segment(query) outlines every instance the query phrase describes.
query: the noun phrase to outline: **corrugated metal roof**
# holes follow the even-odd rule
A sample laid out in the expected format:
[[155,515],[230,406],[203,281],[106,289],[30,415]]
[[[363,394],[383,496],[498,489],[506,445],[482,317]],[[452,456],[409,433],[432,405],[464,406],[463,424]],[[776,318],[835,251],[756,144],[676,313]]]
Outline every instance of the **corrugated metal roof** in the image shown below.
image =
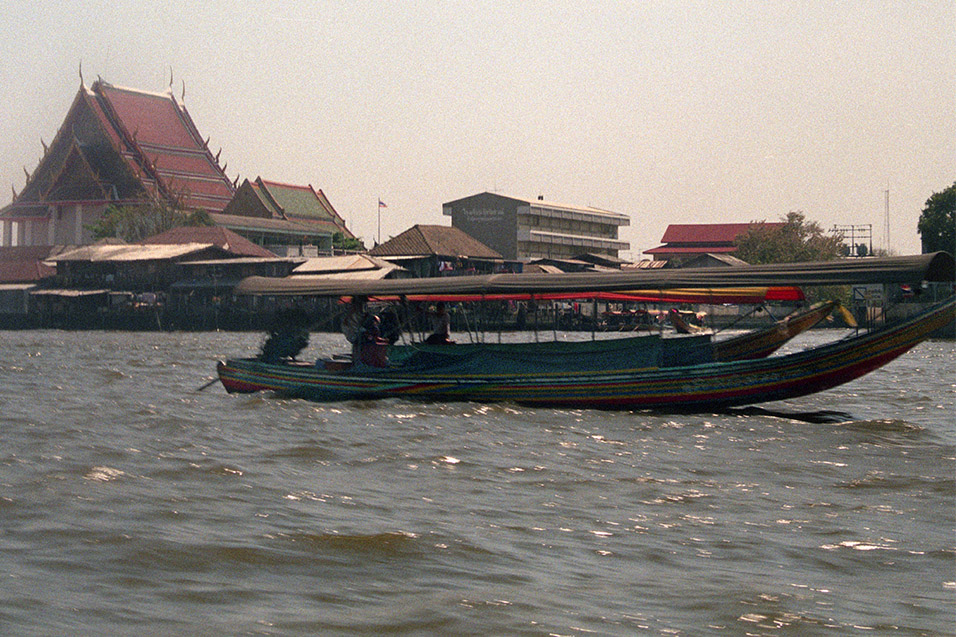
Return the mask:
[[551,274],[560,274],[565,272],[558,266],[540,263],[532,263],[525,266],[524,271],[529,273],[536,272]]
[[49,258],[50,262],[72,261],[109,262],[125,262],[174,259],[193,254],[198,254],[217,247],[210,243],[189,243],[173,245],[144,245],[138,244],[116,245],[89,245]]
[[[334,273],[322,275],[302,275],[303,278],[332,281],[340,280],[347,281],[371,281],[384,279],[395,272],[408,272],[399,266],[392,265],[391,267],[385,267],[373,270],[362,270]],[[296,279],[301,278],[297,274]]]
[[499,253],[473,238],[458,228],[447,226],[417,224],[399,235],[369,251],[370,255],[382,257],[420,255],[427,255],[449,257],[462,257],[495,260],[504,259]]
[[387,262],[365,255],[357,254],[310,258],[295,268],[294,273],[299,274],[315,274],[356,270],[364,270],[377,269]]
[[643,259],[636,263],[622,264],[621,269],[625,271],[632,270],[639,270],[658,269],[666,267],[668,261],[664,260],[659,260]]
[[729,254],[717,254],[710,252],[703,254],[684,264],[684,267],[695,267],[697,262],[710,259],[722,263],[727,266],[732,266],[736,267],[749,265],[746,261],[733,256]]
[[311,258],[293,270],[293,276],[314,276],[357,279],[373,279],[383,278],[396,271],[407,271],[402,267],[368,255],[357,254],[328,257]]
[[286,257],[274,256],[269,258],[263,257],[238,257],[188,260],[179,264],[184,267],[219,265],[250,265],[272,263],[299,263],[305,260],[301,257]]
[[205,244],[210,243],[235,255],[252,257],[273,258],[278,256],[266,249],[253,243],[240,235],[225,227],[213,226],[198,227],[194,226],[184,226],[171,229],[159,234],[147,238],[140,242],[144,245],[165,244],[171,245],[180,244],[200,243]]

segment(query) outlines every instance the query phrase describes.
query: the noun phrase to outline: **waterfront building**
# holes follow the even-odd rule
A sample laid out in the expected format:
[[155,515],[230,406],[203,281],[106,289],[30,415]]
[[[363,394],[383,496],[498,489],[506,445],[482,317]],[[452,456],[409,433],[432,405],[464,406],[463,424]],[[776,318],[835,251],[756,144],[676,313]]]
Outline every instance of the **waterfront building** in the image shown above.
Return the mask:
[[[703,258],[709,255],[712,261],[715,255],[732,255],[736,250],[735,240],[751,228],[752,223],[726,223],[724,224],[670,224],[663,235],[660,246],[644,251],[645,255],[650,255],[655,259],[668,261],[670,266],[682,266],[693,260]],[[766,228],[776,228],[784,226],[783,222],[765,222]]]
[[418,224],[368,251],[370,255],[398,264],[412,272],[413,276],[420,278],[469,274],[486,274],[503,270],[506,266],[501,254],[457,228],[445,226]]
[[221,228],[176,228],[137,244],[103,242],[82,246],[50,257],[47,261],[56,265],[56,275],[44,286],[28,290],[32,326],[75,328],[106,327],[125,329],[199,329],[246,328],[261,324],[267,317],[249,303],[236,301],[232,296],[232,288],[246,276],[286,276],[305,259],[279,257]]
[[325,278],[338,280],[345,279],[360,281],[399,278],[410,278],[411,274],[408,270],[394,263],[366,254],[347,254],[345,255],[310,258],[294,268],[291,274],[295,276],[307,276],[311,279]]
[[553,258],[568,259],[584,253],[599,254],[617,258],[620,252],[629,250],[629,243],[619,239],[619,228],[630,224],[629,216],[592,207],[574,206],[545,201],[542,196],[537,199],[525,199],[485,192],[443,204],[443,214],[451,217],[452,225],[499,253],[506,259],[526,261],[532,259]]
[[14,247],[0,248],[0,284],[37,283],[55,274],[55,267],[46,261],[50,258],[63,251],[65,247],[35,246],[26,246],[22,247]]
[[158,200],[186,210],[222,211],[236,190],[219,163],[219,153],[213,154],[184,106],[171,93],[161,94],[119,87],[99,79],[88,88],[82,83],[62,124],[50,144],[43,143],[43,154],[37,167],[29,174],[22,190],[0,214],[3,246],[84,245],[94,240],[88,226],[97,223],[108,205],[135,206]]

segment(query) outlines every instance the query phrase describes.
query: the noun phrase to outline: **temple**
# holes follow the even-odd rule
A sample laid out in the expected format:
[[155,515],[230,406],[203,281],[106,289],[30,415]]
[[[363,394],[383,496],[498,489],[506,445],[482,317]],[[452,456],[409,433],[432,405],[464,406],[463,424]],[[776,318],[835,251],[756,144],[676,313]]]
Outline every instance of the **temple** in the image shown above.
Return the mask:
[[24,188],[0,214],[3,246],[28,246],[86,244],[93,240],[88,226],[97,222],[108,205],[140,205],[158,199],[178,208],[216,213],[224,209],[235,193],[235,185],[228,178],[218,160],[201,136],[184,106],[171,94],[159,94],[118,87],[98,79],[91,87],[81,85],[64,121],[50,145],[44,144],[44,153],[36,169],[28,175]]
[[263,180],[230,181],[219,162],[220,150],[213,154],[186,109],[171,93],[161,94],[119,87],[99,79],[87,88],[82,82],[62,125],[33,172],[27,174],[26,186],[0,214],[3,247],[86,245],[95,240],[89,227],[98,223],[108,206],[133,206],[161,203],[177,210],[207,212],[214,224],[233,232],[281,256],[314,256],[332,253],[335,234],[347,239],[355,238],[321,189]]
[[355,238],[321,189],[317,190],[310,185],[300,186],[265,180],[258,176],[255,180],[244,180],[231,201],[221,213],[215,213],[210,216],[216,224],[240,234],[280,255],[313,257],[319,254],[331,254],[334,234],[340,234],[345,238]]

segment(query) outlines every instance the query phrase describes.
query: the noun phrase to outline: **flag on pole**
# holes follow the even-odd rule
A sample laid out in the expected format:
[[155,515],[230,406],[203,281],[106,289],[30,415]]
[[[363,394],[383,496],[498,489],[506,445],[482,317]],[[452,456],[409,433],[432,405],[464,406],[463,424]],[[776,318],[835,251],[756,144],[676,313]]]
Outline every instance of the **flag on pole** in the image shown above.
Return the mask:
[[378,201],[378,206],[380,209],[383,208],[387,208],[387,206],[380,198]]

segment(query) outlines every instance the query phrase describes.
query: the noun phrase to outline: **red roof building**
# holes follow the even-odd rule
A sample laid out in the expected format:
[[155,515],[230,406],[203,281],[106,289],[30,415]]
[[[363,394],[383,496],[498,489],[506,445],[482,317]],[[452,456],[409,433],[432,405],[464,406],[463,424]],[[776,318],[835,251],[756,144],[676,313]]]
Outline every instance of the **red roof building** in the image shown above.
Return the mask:
[[64,250],[63,247],[56,248],[48,246],[27,246],[25,247],[0,247],[0,283],[33,283],[52,276],[56,273],[55,266],[46,260]]
[[218,162],[219,153],[213,154],[201,136],[186,109],[172,94],[158,94],[114,86],[99,79],[89,87],[81,85],[63,123],[49,146],[44,145],[44,153],[36,169],[30,174],[23,189],[1,213],[3,246],[85,244],[92,240],[88,225],[96,222],[108,205],[136,205],[156,198],[189,210],[221,211],[232,198],[235,188]]
[[[669,224],[661,240],[665,244],[643,252],[657,259],[680,263],[707,254],[730,254],[736,250],[735,240],[751,228],[752,223],[732,223],[728,224]],[[764,226],[771,228],[782,227],[783,222],[768,223]]]

